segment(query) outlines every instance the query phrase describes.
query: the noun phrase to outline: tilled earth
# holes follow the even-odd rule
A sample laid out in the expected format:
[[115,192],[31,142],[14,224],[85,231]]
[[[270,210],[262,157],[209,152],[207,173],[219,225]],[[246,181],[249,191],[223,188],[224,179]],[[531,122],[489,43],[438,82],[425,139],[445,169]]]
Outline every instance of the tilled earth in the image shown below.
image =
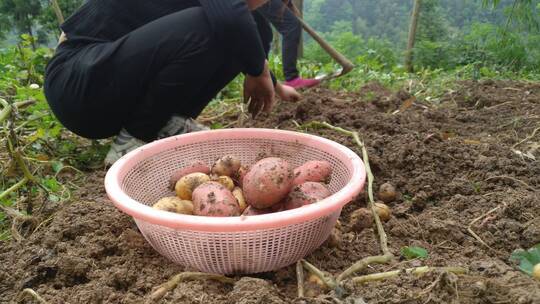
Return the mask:
[[[257,120],[239,120],[236,113],[221,118],[223,124],[242,121],[244,126],[295,130],[312,121],[325,121],[336,126],[359,132],[367,147],[375,180],[375,189],[384,182],[391,182],[399,192],[398,199],[391,203],[392,218],[384,224],[391,252],[398,258],[403,246],[421,246],[429,251],[427,259],[407,261],[397,258],[389,265],[373,265],[358,275],[421,266],[460,266],[470,270],[465,276],[435,271],[421,276],[401,275],[395,278],[358,285],[347,284],[341,300],[348,303],[458,303],[540,303],[540,283],[523,274],[508,257],[517,248],[528,248],[540,242],[540,134],[530,137],[540,125],[540,84],[486,81],[460,83],[456,91],[445,96],[439,106],[417,101],[404,91],[392,92],[373,82],[354,93],[343,93],[320,89],[310,90],[298,103],[281,103],[272,114],[262,116]],[[0,303],[31,303],[29,298],[17,297],[24,288],[32,288],[49,303],[140,303],[145,301],[153,289],[184,269],[159,256],[144,240],[131,218],[116,210],[107,199],[103,187],[103,170],[89,173],[87,184],[70,203],[56,209],[47,222],[23,241],[4,243],[0,249]],[[233,286],[209,281],[184,282],[163,298],[162,303],[299,303],[294,265],[275,272],[239,278]],[[372,228],[353,232],[348,224],[351,212],[366,205],[362,197],[346,207],[340,216],[342,241],[337,248],[325,244],[306,259],[323,270],[336,275],[362,257],[380,254],[379,239]],[[311,283],[306,285],[308,297],[305,303],[335,303],[333,292],[324,292]],[[327,129],[301,129],[346,145],[361,153],[350,138]],[[469,225],[483,241],[484,246],[468,232]]]

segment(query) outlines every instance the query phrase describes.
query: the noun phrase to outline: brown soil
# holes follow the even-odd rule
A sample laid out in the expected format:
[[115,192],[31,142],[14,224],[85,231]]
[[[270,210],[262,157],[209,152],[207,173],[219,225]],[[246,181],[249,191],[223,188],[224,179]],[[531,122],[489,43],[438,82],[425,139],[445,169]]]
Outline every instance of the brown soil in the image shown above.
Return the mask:
[[[402,246],[422,246],[430,252],[426,260],[405,261],[398,259],[391,265],[373,265],[361,274],[419,266],[461,266],[470,269],[465,276],[435,271],[419,277],[403,275],[396,278],[357,286],[346,285],[343,303],[405,303],[540,303],[540,284],[520,272],[507,258],[515,248],[527,248],[540,242],[540,134],[512,148],[536,129],[540,122],[540,84],[489,81],[480,83],[464,82],[456,92],[445,96],[440,106],[417,102],[395,113],[411,97],[404,91],[393,93],[374,83],[354,94],[333,92],[322,89],[311,90],[299,103],[283,103],[270,115],[264,115],[256,121],[245,121],[246,126],[297,130],[296,123],[301,125],[313,120],[326,121],[340,127],[357,130],[366,142],[377,187],[386,182],[393,184],[399,193],[397,201],[389,203],[394,216],[383,225],[388,235],[390,249],[398,257]],[[24,241],[2,244],[0,251],[0,302],[15,303],[17,294],[24,288],[32,288],[50,303],[141,303],[155,287],[183,269],[156,254],[143,238],[130,218],[115,210],[106,198],[102,185],[103,172],[96,172],[89,176],[88,185],[73,202],[61,208],[48,223]],[[297,303],[295,270],[293,266],[272,273],[259,274],[239,279],[234,286],[213,282],[184,282],[164,297],[163,303]],[[366,204],[363,197],[347,206],[341,216],[341,242],[338,247],[325,245],[306,259],[316,266],[336,275],[360,258],[380,253],[378,239],[371,228],[354,233],[348,225],[350,213]],[[331,293],[321,293],[316,284],[309,283],[307,303],[332,303]],[[498,210],[472,227],[492,250],[482,246],[466,229],[471,221],[500,205]],[[334,140],[359,151],[349,138],[328,130],[307,130]],[[224,118],[228,122],[237,120],[235,116]]]

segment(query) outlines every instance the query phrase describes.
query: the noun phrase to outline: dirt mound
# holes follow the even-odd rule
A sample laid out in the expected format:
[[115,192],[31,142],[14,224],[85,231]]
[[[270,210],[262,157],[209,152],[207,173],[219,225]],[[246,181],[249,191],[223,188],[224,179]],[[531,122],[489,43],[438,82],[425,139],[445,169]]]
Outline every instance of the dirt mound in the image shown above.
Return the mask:
[[[308,123],[315,120],[358,131],[366,143],[377,187],[387,181],[399,190],[399,198],[390,204],[394,216],[385,225],[391,251],[398,257],[402,246],[420,246],[428,249],[429,257],[422,261],[398,261],[393,265],[374,265],[362,274],[419,266],[459,266],[469,268],[469,274],[459,276],[443,272],[434,272],[421,276],[401,275],[393,279],[354,286],[348,284],[343,299],[347,303],[416,303],[540,303],[540,284],[518,271],[508,258],[514,249],[527,248],[540,242],[540,165],[539,136],[527,139],[540,122],[540,85],[520,82],[461,82],[461,88],[445,96],[440,107],[420,103],[405,92],[393,93],[373,83],[356,94],[338,93],[322,89],[311,90],[299,103],[281,103],[271,115],[262,115],[258,121],[244,121],[245,126],[298,130],[298,125],[305,131],[332,139],[360,152],[349,138],[328,130],[307,128]],[[141,303],[153,288],[184,269],[165,260],[152,250],[138,231],[132,220],[115,209],[106,198],[102,188],[103,173],[94,173],[93,180],[76,201],[64,207],[49,223],[23,242],[4,244],[0,250],[0,301],[15,302],[16,295],[24,288],[32,288],[51,303]],[[163,299],[168,303],[296,303],[296,274],[293,266],[271,273],[260,274],[238,280],[234,286],[213,282],[183,282]],[[362,257],[379,254],[378,238],[370,228],[357,233],[348,230],[350,212],[366,204],[363,197],[347,206],[341,216],[343,241],[339,249],[325,245],[306,259],[321,269],[337,274]],[[479,243],[468,231],[469,223],[478,218],[472,228],[491,249]],[[332,303],[327,295],[321,294],[305,303]],[[224,117],[223,125],[237,120],[236,116]]]

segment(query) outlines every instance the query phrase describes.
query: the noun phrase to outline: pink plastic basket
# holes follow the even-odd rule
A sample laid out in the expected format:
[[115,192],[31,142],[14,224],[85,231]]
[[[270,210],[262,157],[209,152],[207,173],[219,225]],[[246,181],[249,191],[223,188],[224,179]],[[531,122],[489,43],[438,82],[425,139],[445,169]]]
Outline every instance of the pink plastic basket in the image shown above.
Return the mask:
[[[153,142],[129,153],[114,164],[107,173],[105,180],[106,191],[116,207],[133,217],[141,232],[154,249],[173,262],[205,272],[226,274],[241,273],[255,273],[275,270],[294,263],[314,251],[327,239],[339,216],[343,206],[355,198],[362,190],[366,177],[364,165],[359,157],[349,149],[335,142],[316,136],[288,131],[265,129],[229,129],[190,133]],[[184,215],[155,210],[149,207],[161,197],[175,195],[167,188],[169,176],[175,171],[195,159],[202,160],[210,164],[216,159],[226,154],[235,154],[246,164],[252,164],[262,155],[283,157],[296,167],[309,160],[326,160],[332,164],[333,172],[329,187],[333,195],[320,202],[297,209],[264,215],[245,217],[205,217]]]

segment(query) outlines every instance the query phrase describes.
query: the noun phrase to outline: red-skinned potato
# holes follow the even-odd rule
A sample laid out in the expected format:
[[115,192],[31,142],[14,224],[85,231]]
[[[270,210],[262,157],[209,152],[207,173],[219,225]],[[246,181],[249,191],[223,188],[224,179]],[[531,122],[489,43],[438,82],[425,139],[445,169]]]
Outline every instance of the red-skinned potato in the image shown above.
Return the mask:
[[293,187],[293,188],[287,197],[285,201],[285,209],[289,210],[297,208],[317,202],[331,195],[331,193],[323,184],[315,182],[305,182],[305,183]]
[[276,204],[271,207],[263,209],[257,209],[252,206],[247,206],[247,207],[242,214],[242,216],[249,216],[266,214],[278,212],[285,210],[284,205],[284,204],[280,202],[281,203]]
[[234,196],[226,187],[219,183],[215,182],[207,182],[197,187],[193,192],[192,196],[193,198],[193,211],[195,215],[216,217],[239,216],[240,214],[240,208]]
[[323,182],[328,183],[332,172],[331,164],[326,161],[309,161],[294,169],[294,179],[293,184],[298,185],[302,184],[306,182]]
[[243,189],[245,198],[248,204],[258,209],[264,209],[276,204],[286,197],[292,187],[293,175],[293,171],[288,162],[280,158],[270,157],[258,161],[249,171],[243,179]]
[[169,189],[174,190],[176,184],[179,179],[186,175],[193,173],[200,173],[209,174],[210,172],[210,168],[207,164],[202,161],[198,160],[194,160],[194,161],[189,162],[186,166],[180,169],[179,169],[173,173],[169,180]]

